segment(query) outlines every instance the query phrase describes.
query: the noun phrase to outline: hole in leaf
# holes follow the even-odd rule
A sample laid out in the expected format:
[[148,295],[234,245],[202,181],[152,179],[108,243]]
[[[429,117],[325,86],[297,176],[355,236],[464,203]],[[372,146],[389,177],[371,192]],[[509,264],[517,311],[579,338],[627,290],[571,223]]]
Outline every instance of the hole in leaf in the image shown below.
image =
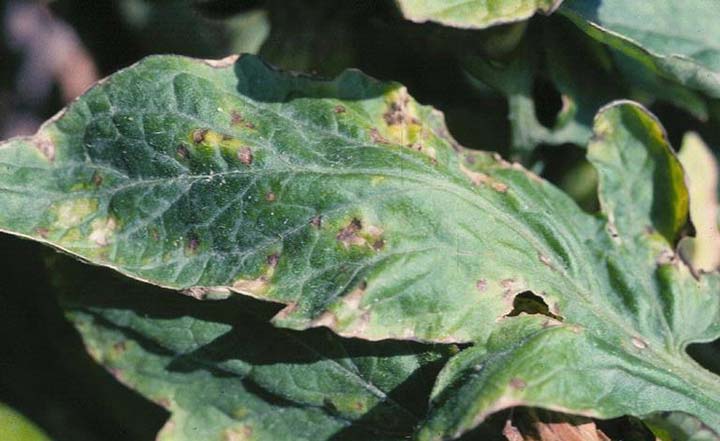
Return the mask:
[[515,296],[513,303],[513,310],[504,317],[514,317],[524,313],[532,315],[535,314],[544,315],[559,321],[563,321],[562,317],[552,313],[543,298],[540,297],[529,291],[525,291]]
[[562,99],[560,94],[556,88],[547,80],[543,78],[536,78],[533,85],[532,96],[537,119],[544,126],[551,129],[555,124],[558,115],[562,108]]

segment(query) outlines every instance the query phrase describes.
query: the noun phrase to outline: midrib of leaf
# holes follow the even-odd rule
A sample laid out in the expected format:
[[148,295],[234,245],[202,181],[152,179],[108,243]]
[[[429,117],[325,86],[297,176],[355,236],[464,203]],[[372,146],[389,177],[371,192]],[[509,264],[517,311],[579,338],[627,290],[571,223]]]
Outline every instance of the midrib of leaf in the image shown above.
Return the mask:
[[[427,185],[428,189],[441,189],[450,195],[457,197],[467,203],[481,210],[492,209],[494,216],[508,225],[513,225],[513,230],[523,237],[536,251],[545,254],[555,254],[546,248],[534,238],[532,232],[524,228],[524,225],[508,215],[501,209],[488,201],[477,197],[476,193],[467,189],[465,185],[461,185],[455,180],[453,185],[449,187],[447,179],[426,179],[420,174],[410,178],[421,184]],[[690,387],[720,406],[720,388],[716,376],[695,363],[688,363],[690,357],[685,355],[680,358],[671,353],[656,350],[653,345],[644,350],[652,353],[655,357],[647,357],[656,360],[659,364],[649,364],[654,367],[665,365],[670,365],[680,372],[688,378],[693,380],[687,382]],[[580,296],[593,310],[597,316],[604,317],[611,323],[620,327],[625,333],[628,338],[633,338],[639,333],[627,324],[617,312],[611,307],[606,307],[596,302],[596,296],[592,295],[573,278],[568,275],[563,266],[561,272],[562,277],[573,287]],[[361,171],[356,169],[361,174],[376,175],[381,174],[386,177],[392,177],[406,180],[410,177],[405,174],[399,175],[378,170],[365,170]],[[306,123],[300,123],[317,131],[332,135],[337,135],[337,133],[327,132],[324,128]],[[339,135],[345,140],[352,143],[356,146],[366,148],[368,144],[360,144],[356,140]],[[673,336],[663,313],[661,315],[669,336]],[[633,354],[628,354],[639,360],[646,361],[648,360]],[[705,393],[705,387],[712,391],[711,395]],[[653,292],[645,285],[645,293]],[[583,253],[586,261],[590,259],[587,253]],[[406,159],[407,155],[403,154],[401,160]],[[372,144],[372,148],[381,148]],[[275,112],[284,117],[283,113]],[[677,391],[683,394],[687,391]],[[593,333],[597,332],[591,329]]]
[[[165,184],[175,182],[186,182],[188,186],[201,180],[221,178],[225,176],[240,175],[256,176],[275,173],[279,174],[292,173],[297,174],[308,173],[332,176],[350,176],[355,175],[382,176],[403,181],[414,181],[421,185],[417,191],[430,190],[442,191],[461,200],[466,204],[485,212],[492,212],[493,217],[511,228],[538,252],[544,255],[556,255],[535,239],[532,231],[526,229],[523,224],[487,200],[477,197],[476,193],[469,189],[465,177],[446,169],[447,174],[454,178],[452,182],[435,170],[427,166],[415,155],[403,151],[361,142],[340,132],[330,131],[324,127],[296,119],[269,105],[264,105],[245,96],[241,96],[243,103],[252,105],[256,111],[270,113],[302,129],[301,132],[313,131],[327,137],[337,138],[346,143],[348,148],[369,148],[389,150],[401,161],[405,161],[421,167],[425,173],[432,173],[432,177],[415,172],[397,174],[385,169],[342,169],[332,166],[332,170],[325,169],[293,167],[285,169],[254,171],[229,170],[211,174],[182,175],[174,177],[145,179],[107,190],[113,193],[139,185]],[[621,328],[629,338],[638,335],[615,311],[596,302],[597,299],[568,274],[563,266],[560,272],[562,277],[593,311],[596,315]],[[169,113],[187,118],[222,134],[224,130],[216,125],[179,111],[175,110]],[[243,254],[251,253],[255,250],[270,244],[278,244],[294,230],[287,230],[284,234],[251,250],[246,250]],[[575,247],[569,251],[577,256],[583,256],[578,261],[590,261],[588,253]],[[347,207],[349,202],[321,213],[327,214]],[[280,157],[275,147],[269,143],[262,147],[274,152],[276,157]],[[216,91],[224,93],[213,81],[207,81]],[[590,277],[589,270],[584,270],[588,280],[596,281],[594,277]],[[364,114],[366,122],[373,123],[368,114]],[[205,77],[186,73],[200,79],[209,80]],[[128,271],[113,267],[126,275]],[[378,194],[378,198],[387,194]],[[414,252],[417,250],[409,250],[405,252]],[[296,230],[304,226],[296,226]],[[373,262],[365,262],[367,266]]]
[[[446,175],[441,175],[439,170],[435,170],[418,160],[419,156],[403,150],[391,150],[392,154],[396,156],[400,161],[422,167],[422,172],[413,170],[408,173],[392,173],[386,169],[344,169],[333,166],[333,171],[308,167],[291,170],[283,169],[267,170],[263,173],[310,173],[339,176],[362,175],[380,175],[400,181],[411,181],[421,184],[421,189],[442,192],[460,200],[465,204],[487,213],[510,228],[520,236],[537,252],[547,255],[557,255],[535,238],[534,232],[491,201],[478,197],[477,192],[471,189],[466,179],[456,170],[445,169]],[[717,385],[705,372],[693,373],[689,363],[685,363],[668,353],[656,350],[653,346],[645,349],[643,357],[629,354],[641,361],[654,360],[653,367],[668,365],[685,374],[693,380],[688,382],[692,389],[702,392],[709,402],[720,403],[718,399],[704,393],[705,389],[719,397]],[[596,316],[604,318],[608,327],[616,326],[631,338],[638,334],[620,315],[614,308],[601,304],[600,290],[596,296],[590,295],[594,290],[579,286],[580,282],[568,274],[565,267],[558,268],[560,275]],[[291,122],[300,127],[333,137],[337,137],[348,143],[348,148],[370,148],[388,150],[388,148],[359,142],[340,133],[330,131],[325,128],[298,121],[274,108],[262,108]],[[187,184],[191,185],[200,180],[240,174],[259,177],[260,173],[236,173],[236,171],[224,171],[212,174],[186,175],[180,177],[151,179],[161,183],[167,183],[173,180],[188,179]],[[573,255],[584,257],[579,262],[592,262],[587,249],[570,244],[567,251]],[[563,222],[558,227],[577,237],[575,228],[567,228]],[[268,150],[280,157],[279,151],[272,146],[267,146]],[[589,274],[589,264],[581,268],[585,274]],[[595,277],[587,277],[588,283],[598,282]],[[202,125],[211,128],[215,126],[202,121]],[[247,105],[251,100],[243,96],[243,102]],[[591,331],[599,336],[599,331],[591,329]],[[284,236],[274,240],[283,241]],[[307,149],[317,154],[313,149]]]

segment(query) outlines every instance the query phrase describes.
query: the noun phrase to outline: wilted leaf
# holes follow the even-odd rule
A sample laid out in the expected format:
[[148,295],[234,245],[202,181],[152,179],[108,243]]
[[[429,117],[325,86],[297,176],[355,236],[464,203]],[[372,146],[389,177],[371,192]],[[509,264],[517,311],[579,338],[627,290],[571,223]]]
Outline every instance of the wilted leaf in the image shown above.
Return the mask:
[[480,29],[495,25],[515,22],[527,19],[537,12],[549,14],[559,7],[562,0],[523,0],[517,1],[493,0],[395,0],[406,19],[418,22],[425,22],[430,21],[453,27]]
[[516,165],[484,153],[465,151],[448,136],[440,114],[418,104],[396,83],[379,83],[353,70],[327,82],[275,71],[248,55],[236,61],[204,62],[175,57],[151,57],[103,82],[31,138],[16,138],[0,147],[0,228],[47,243],[90,261],[157,285],[180,289],[196,297],[225,297],[237,292],[286,304],[273,320],[276,325],[298,329],[324,325],[343,335],[373,339],[397,338],[441,342],[475,342],[448,365],[435,389],[433,415],[420,437],[441,438],[467,431],[495,409],[524,404],[601,417],[679,410],[700,416],[711,428],[720,428],[718,379],[697,367],[683,351],[688,343],[716,339],[720,333],[720,278],[716,272],[696,279],[673,252],[688,215],[688,196],[682,169],[656,120],[635,103],[619,103],[606,109],[597,117],[588,156],[599,171],[602,217],[586,215],[562,192]]
[[590,36],[619,50],[637,60],[643,65],[692,89],[700,91],[712,97],[720,97],[720,47],[716,44],[720,39],[717,23],[720,18],[720,3],[706,0],[690,0],[680,3],[669,0],[649,0],[630,4],[623,0],[567,0],[559,11],[570,19]]
[[271,327],[266,321],[272,309],[248,299],[233,299],[222,302],[199,302],[169,294],[161,289],[114,277],[105,270],[87,268],[63,258],[53,264],[55,284],[70,318],[82,335],[90,354],[119,380],[168,410],[172,416],[158,436],[158,440],[326,440],[393,440],[406,439],[425,412],[426,401],[437,367],[451,348],[424,346],[416,343],[391,341],[376,343],[339,338],[327,330],[289,331]]

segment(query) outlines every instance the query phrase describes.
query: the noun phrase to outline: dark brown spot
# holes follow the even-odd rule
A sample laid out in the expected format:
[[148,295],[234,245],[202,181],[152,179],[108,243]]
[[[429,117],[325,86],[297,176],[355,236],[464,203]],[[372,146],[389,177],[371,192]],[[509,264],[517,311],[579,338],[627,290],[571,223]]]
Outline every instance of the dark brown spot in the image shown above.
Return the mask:
[[189,152],[186,146],[182,144],[181,144],[177,146],[176,151],[177,156],[181,158],[181,159],[185,159],[189,156]]
[[196,235],[192,234],[191,233],[188,237],[187,248],[190,252],[194,252],[198,249],[199,245],[199,240]]
[[121,341],[119,342],[118,342],[113,345],[113,349],[117,352],[124,352],[126,349],[126,345],[125,341]]
[[93,184],[97,187],[100,187],[103,181],[103,178],[96,170],[93,174],[91,179]]
[[254,123],[250,122],[247,122],[244,124],[246,128],[251,129],[255,129],[256,127]]
[[317,228],[321,228],[322,224],[322,216],[318,215],[310,219],[309,223],[313,226]]
[[407,114],[407,106],[409,102],[409,98],[406,94],[398,101],[390,103],[388,110],[382,115],[387,125],[397,125],[409,122],[416,124],[420,122],[415,118],[409,118]]
[[272,192],[268,192],[265,196],[266,201],[271,202],[272,202],[276,200],[276,195]]
[[279,255],[276,253],[272,253],[274,254],[269,255],[266,260],[268,265],[272,268],[274,268],[277,266],[279,259]]
[[237,154],[239,161],[245,165],[249,165],[252,164],[253,160],[253,156],[252,151],[249,147],[244,147],[240,149],[239,149]]
[[361,230],[362,226],[361,222],[358,218],[353,218],[348,225],[340,230],[335,238],[346,246],[348,246],[354,242],[358,239],[357,233]]
[[335,105],[334,112],[337,114],[341,114],[346,112],[346,108],[345,107],[341,105],[337,105],[336,107]]
[[405,115],[403,107],[400,103],[394,102],[390,104],[389,110],[382,115],[387,125],[396,125],[401,124],[405,122]]
[[487,281],[484,279],[478,279],[475,285],[477,290],[480,292],[482,292],[486,291],[487,287]]
[[47,238],[49,233],[49,230],[46,228],[42,228],[40,227],[35,230],[37,234],[43,238]]
[[47,137],[43,136],[37,136],[32,140],[35,146],[49,161],[53,161],[55,158],[55,145],[52,140]]
[[619,236],[617,229],[613,223],[609,222],[607,225],[607,229],[610,235],[613,239],[617,239]]
[[475,156],[471,155],[467,155],[465,158],[467,163],[473,165],[471,164],[475,164],[476,160]]
[[389,141],[380,134],[377,128],[372,128],[370,131],[370,135],[373,142],[380,144],[389,144]]
[[192,137],[193,142],[197,144],[203,142],[207,133],[209,132],[209,129],[198,129],[194,131],[193,130]]
[[238,111],[234,110],[231,113],[231,124],[234,125],[238,125],[243,123],[244,122],[244,118],[243,117]]
[[528,385],[525,381],[520,378],[516,377],[513,377],[510,382],[510,386],[514,389],[518,390],[522,390]]
[[380,238],[373,242],[372,246],[375,251],[378,251],[383,249],[385,245],[385,243],[384,239]]
[[363,280],[359,283],[358,288],[359,290],[364,291],[367,289],[367,285],[368,285],[366,280]]

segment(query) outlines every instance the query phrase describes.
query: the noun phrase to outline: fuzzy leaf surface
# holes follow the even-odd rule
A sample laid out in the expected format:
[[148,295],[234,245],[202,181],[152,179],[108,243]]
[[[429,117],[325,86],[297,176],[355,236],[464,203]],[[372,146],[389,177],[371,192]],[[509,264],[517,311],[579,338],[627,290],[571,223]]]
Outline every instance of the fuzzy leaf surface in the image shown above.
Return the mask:
[[274,320],[277,325],[296,328],[326,325],[344,335],[373,339],[396,338],[436,341],[483,341],[501,317],[513,309],[513,295],[528,289],[546,293],[555,311],[574,298],[566,286],[592,279],[582,238],[597,228],[596,220],[581,213],[563,193],[524,170],[483,153],[466,153],[448,136],[439,113],[417,104],[399,84],[377,82],[352,70],[332,81],[321,81],[274,71],[256,58],[246,56],[221,68],[179,57],[153,57],[115,75],[92,90],[33,137],[12,140],[0,146],[0,229],[51,244],[95,263],[117,269],[126,275],[201,297],[225,297],[234,291],[288,305]]
[[537,12],[548,14],[558,8],[562,0],[522,0],[509,2],[505,0],[395,0],[404,15],[407,19],[420,23],[430,21],[458,28],[481,29],[496,25],[526,20]]
[[160,441],[209,439],[252,440],[292,439],[297,440],[406,440],[424,414],[434,375],[450,349],[400,341],[372,342],[341,338],[327,330],[291,331],[272,327],[266,320],[274,308],[246,298],[234,298],[219,302],[200,302],[170,294],[164,290],[115,276],[106,270],[86,267],[66,258],[54,257],[50,266],[57,274],[54,283],[66,313],[81,334],[89,353],[121,382],[169,411],[172,415],[157,437]]
[[178,289],[199,298],[222,298],[236,292],[287,305],[273,318],[275,325],[298,329],[325,325],[343,335],[375,340],[391,338],[476,344],[451,361],[435,387],[433,415],[420,431],[420,438],[441,439],[461,434],[497,409],[523,404],[600,417],[678,410],[698,416],[712,429],[719,429],[720,386],[716,377],[696,366],[684,352],[688,343],[715,340],[720,334],[720,277],[714,272],[697,279],[673,251],[688,218],[689,197],[682,167],[669,146],[659,123],[639,105],[623,101],[603,110],[596,119],[588,156],[599,172],[602,214],[594,217],[583,212],[565,194],[522,168],[485,153],[466,151],[449,138],[440,114],[415,102],[399,84],[378,82],[352,70],[329,82],[276,71],[252,56],[208,63],[179,57],[152,57],[102,82],[32,137],[14,139],[0,146],[0,229],[40,241],[152,284]]
[[[485,345],[478,345],[454,357],[442,371],[433,393],[433,412],[427,424],[421,429],[420,440],[450,439],[475,426],[488,415],[500,409],[520,405],[540,406],[560,411],[604,418],[628,414],[642,417],[660,411],[676,410],[695,415],[714,431],[720,429],[718,378],[695,363],[685,351],[689,342],[717,339],[720,325],[718,302],[720,279],[716,271],[696,278],[674,252],[674,246],[688,215],[688,194],[681,165],[669,146],[662,127],[650,114],[636,104],[620,102],[602,110],[595,120],[593,137],[588,149],[588,158],[599,173],[599,194],[605,225],[594,238],[588,237],[587,246],[595,250],[593,284],[597,284],[588,298],[579,292],[577,304],[565,307],[563,323],[555,323],[527,308],[515,317],[504,321],[505,330],[495,332]],[[591,304],[601,305],[603,321],[592,323],[572,306],[592,308]]]

